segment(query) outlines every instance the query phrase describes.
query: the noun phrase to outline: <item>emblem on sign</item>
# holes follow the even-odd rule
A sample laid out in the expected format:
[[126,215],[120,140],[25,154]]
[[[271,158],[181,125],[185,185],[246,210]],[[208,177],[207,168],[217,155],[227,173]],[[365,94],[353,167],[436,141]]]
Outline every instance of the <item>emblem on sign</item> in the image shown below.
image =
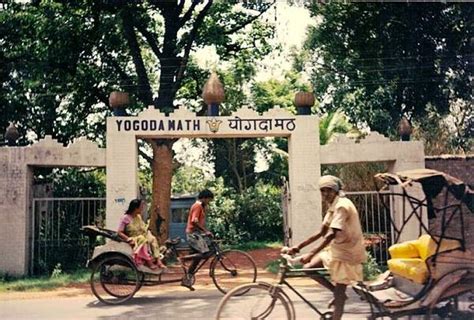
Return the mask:
[[214,118],[211,120],[207,120],[206,122],[208,125],[211,132],[216,133],[219,129],[219,127],[222,122],[221,120],[218,120]]

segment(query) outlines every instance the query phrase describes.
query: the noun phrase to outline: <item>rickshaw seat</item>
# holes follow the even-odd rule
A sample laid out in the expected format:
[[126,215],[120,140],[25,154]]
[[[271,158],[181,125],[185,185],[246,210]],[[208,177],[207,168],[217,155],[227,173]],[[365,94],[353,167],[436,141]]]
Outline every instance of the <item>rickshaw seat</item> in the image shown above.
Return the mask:
[[[411,280],[422,285],[429,279],[429,271],[426,263],[426,259],[435,254],[437,245],[430,235],[421,235],[417,240],[408,241],[398,244],[392,245],[389,249],[391,259],[387,261],[388,266],[390,271],[395,274]],[[440,244],[439,252],[460,248],[461,244],[458,240],[447,239],[443,239]]]

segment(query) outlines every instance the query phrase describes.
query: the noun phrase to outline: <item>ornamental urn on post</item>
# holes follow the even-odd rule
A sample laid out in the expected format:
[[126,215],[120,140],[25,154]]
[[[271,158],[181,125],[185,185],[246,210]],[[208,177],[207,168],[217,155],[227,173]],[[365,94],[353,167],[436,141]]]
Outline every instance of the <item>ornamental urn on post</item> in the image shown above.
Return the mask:
[[5,138],[7,141],[7,145],[10,146],[16,146],[16,142],[20,136],[20,135],[17,128],[16,127],[13,123],[14,122],[10,122],[10,124],[7,128],[5,132]]
[[311,108],[314,104],[315,102],[315,98],[313,93],[309,92],[304,92],[302,91],[295,94],[294,103],[297,108],[297,114],[300,115],[310,115],[311,113]]
[[219,116],[219,105],[223,102],[225,97],[224,88],[216,73],[212,72],[209,78],[205,84],[203,88],[202,98],[208,107],[207,116]]
[[112,108],[114,117],[115,116],[126,116],[128,115],[125,109],[129,104],[130,103],[129,94],[126,92],[114,91],[110,93],[109,100],[109,106]]
[[398,132],[402,141],[408,141],[410,140],[410,136],[412,132],[412,127],[408,119],[404,116],[403,116],[400,121],[398,127]]

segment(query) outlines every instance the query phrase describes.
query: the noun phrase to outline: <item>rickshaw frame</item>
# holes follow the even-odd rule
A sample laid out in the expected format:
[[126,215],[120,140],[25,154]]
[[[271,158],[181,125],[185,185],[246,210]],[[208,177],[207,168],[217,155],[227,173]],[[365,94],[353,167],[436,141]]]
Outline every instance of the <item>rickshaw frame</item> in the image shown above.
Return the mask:
[[[473,254],[466,245],[463,205],[472,213],[474,193],[467,184],[442,172],[428,169],[419,169],[394,173],[382,173],[375,175],[374,180],[379,194],[383,193],[382,200],[385,196],[392,200],[397,197],[401,197],[402,201],[401,223],[397,225],[394,221],[394,217],[390,216],[390,221],[395,237],[394,243],[399,243],[400,237],[408,223],[413,223],[414,216],[419,224],[419,235],[425,233],[429,235],[434,242],[436,247],[434,254],[428,257],[425,261],[429,273],[429,277],[420,290],[409,301],[402,303],[391,301],[381,301],[377,298],[376,293],[397,286],[390,284],[375,289],[362,283],[354,286],[354,290],[364,299],[369,302],[371,309],[371,319],[383,317],[397,318],[401,316],[417,314],[425,314],[428,318],[436,312],[444,317],[453,314],[461,314],[458,309],[458,296],[474,290],[474,259]],[[441,223],[439,232],[426,225],[423,218],[426,211],[430,220],[437,216]],[[447,239],[459,241],[459,248],[440,252],[441,244]],[[410,194],[410,189],[418,183],[421,185],[425,197],[421,200]],[[448,236],[450,227],[454,227],[454,218],[459,218],[460,224],[460,229],[456,236]],[[439,196],[444,196],[442,205],[437,207],[435,199]],[[390,210],[390,205],[385,201],[381,201],[386,208]],[[468,307],[473,311],[474,307],[472,304]]]
[[[179,237],[167,240],[163,249],[163,258],[165,262],[177,262],[173,269],[181,269],[180,273],[169,273],[164,270],[153,270],[143,265],[137,266],[133,260],[131,246],[119,237],[115,231],[93,226],[84,226],[81,230],[90,237],[101,236],[110,239],[105,245],[94,248],[93,257],[85,264],[88,268],[92,269],[90,283],[93,294],[103,303],[115,305],[123,303],[131,299],[142,286],[151,286],[182,282],[184,277],[191,276],[191,283],[184,285],[194,292],[193,286],[196,274],[210,259],[209,274],[218,290],[225,293],[237,285],[227,287],[228,283],[220,279],[223,273],[219,273],[219,269],[225,270],[224,277],[231,279],[245,273],[239,269],[243,260],[247,271],[250,272],[248,280],[255,283],[257,275],[256,263],[249,254],[240,250],[230,249],[222,250],[217,241],[210,239],[210,252],[206,254],[195,253],[191,254],[183,254],[182,252],[192,250],[188,248],[178,248],[182,241]],[[131,288],[125,293],[113,293],[111,288],[107,288],[107,284],[118,285]],[[200,261],[193,273],[189,273],[186,263],[198,257]],[[99,281],[95,284],[94,276],[99,273]],[[107,299],[103,293],[99,292],[100,288],[106,291]],[[120,272],[124,275],[120,279]]]

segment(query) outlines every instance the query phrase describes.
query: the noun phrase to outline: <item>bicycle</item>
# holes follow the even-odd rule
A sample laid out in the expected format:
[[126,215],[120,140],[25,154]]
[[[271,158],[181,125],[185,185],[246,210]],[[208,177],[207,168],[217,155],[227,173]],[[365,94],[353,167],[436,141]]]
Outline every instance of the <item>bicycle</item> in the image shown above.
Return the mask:
[[[239,286],[228,292],[222,299],[219,304],[216,316],[216,320],[229,319],[275,319],[273,318],[293,320],[296,319],[295,309],[292,301],[284,290],[284,285],[292,291],[323,319],[332,319],[332,311],[322,312],[302,295],[298,290],[288,283],[286,279],[290,278],[315,277],[328,277],[328,270],[324,268],[296,269],[292,265],[297,259],[285,254],[281,254],[282,260],[280,266],[277,284],[272,284],[264,282],[250,283]],[[242,303],[244,298],[246,299],[245,308]],[[243,295],[245,292],[245,297],[236,298]]]
[[[210,239],[209,244],[210,252],[206,254],[193,253],[185,255],[179,245],[181,241],[179,237],[165,242],[163,260],[168,266],[168,270],[153,270],[143,265],[137,266],[133,260],[131,247],[120,238],[114,231],[94,226],[86,226],[81,229],[89,236],[101,235],[112,240],[103,245],[95,248],[92,257],[86,264],[92,269],[90,281],[92,292],[101,302],[108,304],[119,304],[131,299],[142,286],[149,286],[180,282],[186,277],[191,277],[189,289],[194,291],[195,274],[210,260],[209,269],[209,274],[218,290],[225,294],[242,283],[255,282],[257,275],[257,267],[252,257],[243,251],[231,249],[223,250],[215,240]],[[202,259],[192,274],[188,273],[187,262],[197,258]]]

